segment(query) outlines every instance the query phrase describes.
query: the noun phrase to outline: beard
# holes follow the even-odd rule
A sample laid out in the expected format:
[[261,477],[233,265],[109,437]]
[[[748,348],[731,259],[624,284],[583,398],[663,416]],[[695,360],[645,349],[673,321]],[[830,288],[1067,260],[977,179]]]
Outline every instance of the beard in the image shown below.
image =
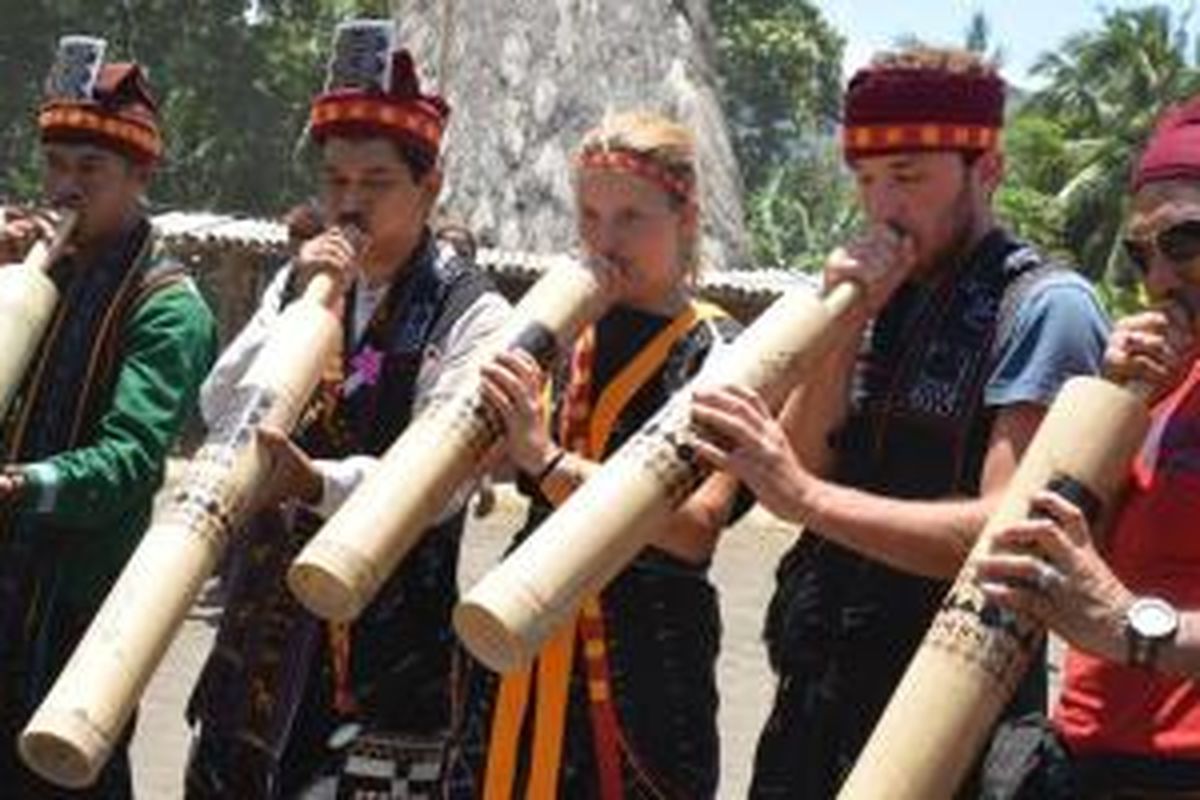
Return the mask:
[[977,199],[965,175],[960,188],[946,212],[948,219],[940,245],[930,253],[926,264],[918,264],[918,272],[931,275],[940,275],[955,269],[971,256],[977,243],[977,232],[980,228]]

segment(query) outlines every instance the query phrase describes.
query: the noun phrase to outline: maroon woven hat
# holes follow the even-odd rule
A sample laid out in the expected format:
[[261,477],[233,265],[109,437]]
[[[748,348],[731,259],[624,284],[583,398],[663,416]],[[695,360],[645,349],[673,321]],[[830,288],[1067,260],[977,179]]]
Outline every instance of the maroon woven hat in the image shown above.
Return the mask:
[[319,143],[331,136],[382,136],[398,140],[436,157],[450,112],[448,104],[439,96],[422,92],[413,57],[406,49],[395,49],[393,27],[391,20],[360,20],[340,24],[337,30],[325,91],[315,98],[310,115],[311,136]]
[[103,63],[104,41],[89,37],[68,36],[60,41],[58,56],[47,80],[45,100],[37,117],[42,142],[87,142],[115,150],[140,163],[154,163],[161,157],[163,149],[156,105],[143,69],[135,63]]
[[1200,95],[1163,113],[1135,168],[1132,178],[1132,187],[1135,192],[1149,182],[1174,179],[1185,179],[1200,180]]
[[864,157],[913,151],[950,150],[981,152],[997,146],[1004,116],[1005,86],[1003,79],[993,72],[965,72],[889,65],[867,67],[857,72],[851,80],[846,93],[843,138],[844,156],[848,162]]

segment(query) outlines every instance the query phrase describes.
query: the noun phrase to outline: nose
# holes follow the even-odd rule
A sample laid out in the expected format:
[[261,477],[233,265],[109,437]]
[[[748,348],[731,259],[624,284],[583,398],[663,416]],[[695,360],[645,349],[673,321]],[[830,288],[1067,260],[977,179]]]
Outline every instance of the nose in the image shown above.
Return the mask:
[[1151,257],[1145,277],[1146,289],[1151,296],[1157,298],[1164,298],[1183,287],[1184,285],[1176,265],[1156,251]]
[[362,211],[363,203],[359,192],[355,188],[351,188],[344,191],[339,197],[336,210],[339,218],[354,216],[358,215]]
[[51,205],[78,208],[83,204],[84,193],[78,180],[69,172],[60,170],[47,175],[44,188],[46,198]]
[[900,196],[890,181],[880,179],[872,182],[868,185],[862,188],[862,204],[869,220],[878,223],[900,223],[902,207]]
[[589,246],[595,253],[609,257],[618,253],[623,238],[620,225],[613,220],[599,220],[588,226],[587,235]]

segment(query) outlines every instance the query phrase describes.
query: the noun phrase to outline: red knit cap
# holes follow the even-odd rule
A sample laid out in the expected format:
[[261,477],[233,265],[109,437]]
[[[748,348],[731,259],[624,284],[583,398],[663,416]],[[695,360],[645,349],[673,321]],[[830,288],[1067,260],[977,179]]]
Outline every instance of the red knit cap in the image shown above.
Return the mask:
[[448,104],[440,96],[422,93],[413,57],[404,49],[395,50],[390,21],[356,21],[340,25],[335,36],[335,44],[325,91],[314,99],[310,117],[312,137],[319,143],[331,136],[384,136],[416,148],[432,159],[436,158],[450,111]]
[[1200,95],[1182,104],[1168,109],[1161,117],[1135,168],[1131,186],[1135,192],[1148,182],[1176,179],[1200,180]]
[[915,151],[946,150],[980,152],[997,147],[1004,116],[1005,84],[1002,78],[990,71],[963,72],[932,68],[887,65],[867,67],[857,72],[851,80],[846,93],[843,138],[844,157],[848,162],[864,157]]
[[38,123],[42,142],[87,142],[114,150],[139,163],[154,163],[162,156],[163,145],[158,123],[157,107],[143,70],[135,63],[102,64],[104,41],[80,37],[65,37],[60,43],[58,58],[47,82],[47,99],[40,109]]

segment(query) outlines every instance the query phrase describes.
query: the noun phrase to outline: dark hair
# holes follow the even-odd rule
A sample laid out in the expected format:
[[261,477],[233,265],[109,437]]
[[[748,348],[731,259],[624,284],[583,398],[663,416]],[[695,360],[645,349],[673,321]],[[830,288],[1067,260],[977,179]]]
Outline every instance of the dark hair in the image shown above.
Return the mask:
[[478,247],[477,241],[473,233],[467,225],[457,220],[442,218],[435,225],[435,230],[434,234],[437,239],[450,245],[458,256],[471,260],[475,258]]
[[363,129],[347,126],[342,129],[329,132],[320,138],[313,139],[318,149],[322,149],[329,140],[334,138],[359,141],[374,139],[385,139],[391,143],[398,157],[407,167],[414,181],[419,182],[429,174],[437,163],[437,153],[431,150],[427,145],[405,138],[384,135],[373,129]]
[[414,143],[397,139],[392,139],[394,146],[400,158],[407,165],[414,182],[420,182],[431,172],[436,163],[437,156],[426,147],[417,145]]

